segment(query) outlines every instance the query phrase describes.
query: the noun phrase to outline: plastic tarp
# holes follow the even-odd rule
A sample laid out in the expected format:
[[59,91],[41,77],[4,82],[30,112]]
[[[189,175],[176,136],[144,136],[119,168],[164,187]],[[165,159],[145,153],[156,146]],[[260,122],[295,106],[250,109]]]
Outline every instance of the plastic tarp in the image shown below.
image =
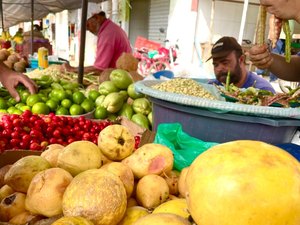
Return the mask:
[[[6,28],[18,24],[22,22],[27,22],[31,21],[31,0],[2,0],[4,23],[4,28]],[[34,0],[34,20],[41,19],[50,13],[54,13],[59,12],[65,10],[72,10],[76,9],[81,8],[82,4],[82,0]],[[89,2],[101,3],[106,0],[90,0]],[[0,25],[1,27],[3,22],[1,20]]]

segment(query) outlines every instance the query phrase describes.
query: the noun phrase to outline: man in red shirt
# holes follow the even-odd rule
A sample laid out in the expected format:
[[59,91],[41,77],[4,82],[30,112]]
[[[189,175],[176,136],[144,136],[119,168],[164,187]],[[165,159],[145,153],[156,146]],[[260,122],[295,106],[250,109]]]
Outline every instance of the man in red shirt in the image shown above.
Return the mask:
[[[99,13],[94,15],[87,20],[87,30],[89,31],[98,37],[97,42],[96,58],[93,66],[85,67],[84,70],[85,73],[95,72],[99,73],[108,68],[115,68],[117,59],[120,57],[123,52],[131,53],[132,51],[127,35],[123,29],[119,26],[106,17],[106,13],[102,11]],[[68,64],[64,64],[65,69],[68,71],[77,72],[78,68],[72,67]]]

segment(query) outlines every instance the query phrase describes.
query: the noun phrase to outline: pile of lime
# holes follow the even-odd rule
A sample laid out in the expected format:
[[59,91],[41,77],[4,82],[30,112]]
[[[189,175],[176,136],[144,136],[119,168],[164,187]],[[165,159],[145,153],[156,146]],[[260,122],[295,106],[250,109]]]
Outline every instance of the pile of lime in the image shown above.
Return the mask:
[[8,113],[13,114],[20,114],[26,110],[30,110],[35,114],[43,114],[45,115],[51,112],[55,113],[57,115],[71,115],[73,116],[85,114],[91,112],[95,109],[95,99],[88,98],[85,94],[85,90],[80,88],[78,84],[64,80],[55,81],[51,77],[47,76],[42,76],[41,78],[35,81],[39,87],[39,91],[35,94],[31,94],[25,87],[21,86],[17,87],[17,90],[20,96],[21,100],[20,102],[16,102],[8,93],[4,95],[3,91],[1,92],[0,103],[0,112]]
[[126,117],[144,128],[151,129],[152,125],[152,106],[147,97],[140,93],[136,93],[134,86],[135,84],[131,76],[126,70],[116,69],[111,72],[108,80],[100,83],[98,88],[88,90],[83,88],[77,83],[69,81],[63,79],[57,80],[51,76],[45,75],[38,79],[34,80],[40,88],[37,94],[30,94],[28,90],[23,86],[18,86],[17,89],[21,99],[20,103],[15,101],[4,88],[0,88],[0,112],[12,114],[21,114],[28,109],[35,114],[42,114],[46,115],[50,113],[57,115],[70,115],[72,116],[87,115],[91,118],[98,119],[106,119],[113,121],[120,116]]

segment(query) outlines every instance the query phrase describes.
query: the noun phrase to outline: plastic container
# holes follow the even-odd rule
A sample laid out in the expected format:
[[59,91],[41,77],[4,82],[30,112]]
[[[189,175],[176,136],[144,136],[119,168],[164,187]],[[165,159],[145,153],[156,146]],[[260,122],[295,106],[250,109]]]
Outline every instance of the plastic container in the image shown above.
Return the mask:
[[41,69],[45,69],[49,66],[48,57],[48,49],[44,47],[40,47],[38,50],[38,67]]
[[284,143],[280,144],[277,144],[275,145],[283,149],[292,155],[299,161],[300,161],[300,146],[296,144],[290,143]]
[[161,77],[162,76],[170,79],[174,77],[174,73],[172,71],[168,70],[164,70],[156,72],[152,75],[157,79],[160,79]]
[[[36,59],[31,59],[29,60],[30,64],[30,68],[31,68],[35,69],[38,68],[38,60]],[[59,64],[60,65],[64,63],[64,61],[49,61],[49,63],[48,61],[49,65],[55,64]]]
[[300,126],[300,120],[292,119],[286,119],[268,118],[233,114],[227,113],[218,113],[201,108],[182,105],[161,100],[152,97],[148,97],[153,104],[153,129],[155,132],[159,123],[170,123],[177,122],[181,123],[184,131],[192,136],[207,142],[215,142],[222,143],[235,140],[258,140],[273,144],[291,142],[292,139],[297,130],[298,126]]

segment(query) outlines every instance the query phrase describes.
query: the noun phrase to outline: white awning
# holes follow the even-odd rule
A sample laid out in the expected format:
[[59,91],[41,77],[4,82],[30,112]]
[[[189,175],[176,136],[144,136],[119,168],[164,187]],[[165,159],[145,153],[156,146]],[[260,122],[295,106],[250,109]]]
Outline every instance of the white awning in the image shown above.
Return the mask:
[[[31,21],[31,0],[2,0],[3,11],[3,15],[4,27],[5,28],[12,26],[22,22],[27,22]],[[76,9],[81,8],[82,2],[81,0],[34,0],[34,20],[41,19],[50,13],[54,13],[59,12],[65,10],[72,10]],[[106,0],[90,0],[89,2],[101,3]],[[0,16],[0,26],[2,29],[2,22]]]

